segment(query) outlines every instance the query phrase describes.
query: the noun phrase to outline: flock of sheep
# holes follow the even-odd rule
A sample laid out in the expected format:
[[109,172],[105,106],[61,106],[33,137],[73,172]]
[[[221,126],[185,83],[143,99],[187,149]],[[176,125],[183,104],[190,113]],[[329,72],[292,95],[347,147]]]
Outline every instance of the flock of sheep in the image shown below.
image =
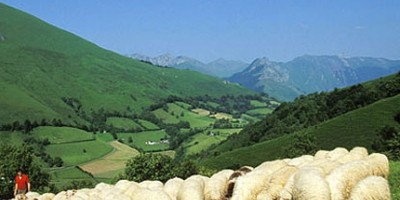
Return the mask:
[[271,161],[265,162],[254,168],[246,166],[235,171],[227,169],[218,172],[210,177],[194,175],[184,180],[177,178],[170,179],[164,184],[159,181],[145,181],[138,183],[125,180],[121,180],[114,185],[101,183],[92,189],[86,189],[63,191],[57,194],[46,193],[41,195],[31,192],[27,194],[28,199],[47,200],[138,200],[255,200],[376,200],[391,200],[388,182],[389,170],[389,161],[385,155],[376,153],[369,154],[365,148],[356,147],[349,151],[343,148],[337,148],[331,151],[318,151],[314,156],[306,155],[296,158]]

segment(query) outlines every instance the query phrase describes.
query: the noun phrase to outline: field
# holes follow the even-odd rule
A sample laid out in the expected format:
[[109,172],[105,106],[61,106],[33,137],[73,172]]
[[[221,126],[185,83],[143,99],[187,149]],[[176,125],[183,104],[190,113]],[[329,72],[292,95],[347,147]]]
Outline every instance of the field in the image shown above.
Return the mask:
[[51,144],[56,144],[67,143],[83,141],[94,140],[94,138],[93,134],[79,129],[68,127],[59,127],[41,126],[43,127],[38,127],[33,130],[32,133],[37,138],[42,140],[46,138],[50,141]]
[[20,145],[24,143],[23,140],[23,138],[26,138],[26,135],[21,132],[17,131],[12,132],[10,131],[0,131],[0,135],[1,141],[0,139],[0,144],[7,144]]
[[204,127],[208,126],[215,121],[213,119],[209,117],[200,115],[183,108],[174,103],[168,103],[168,112],[162,109],[158,109],[152,112],[157,116],[157,117],[161,119],[166,123],[177,123],[180,121],[185,121],[189,122],[191,127]]
[[255,108],[257,109],[253,109],[246,112],[247,114],[252,115],[266,115],[272,113],[273,110],[269,108]]
[[252,106],[257,107],[265,107],[268,105],[265,103],[257,100],[253,100],[250,102]]
[[51,175],[51,179],[50,183],[55,184],[56,188],[62,189],[73,181],[84,181],[82,180],[89,181],[95,183],[98,181],[89,174],[84,172],[76,166],[71,166],[73,167],[55,169],[51,169],[47,172]]
[[109,145],[99,140],[93,140],[95,141],[79,142],[72,143],[56,144],[51,144],[46,147],[46,151],[50,156],[55,157],[61,157],[64,162],[64,166],[72,166],[81,164],[101,157],[112,151],[114,149]]
[[160,129],[157,125],[153,123],[146,120],[139,119],[139,122],[145,129],[150,130]]
[[169,144],[161,144],[147,145],[146,142],[151,141],[155,142],[159,142],[161,138],[165,138],[166,134],[164,130],[160,130],[156,131],[148,131],[136,133],[118,133],[118,138],[122,140],[125,144],[130,145],[132,145],[128,142],[130,137],[133,139],[132,146],[142,149],[144,151],[160,151],[165,150],[169,148]]
[[119,129],[129,130],[134,129],[143,129],[143,127],[131,119],[127,118],[119,117],[108,117],[106,123],[107,125],[111,125]]
[[395,161],[397,162],[392,161],[391,163],[390,161],[390,174],[389,181],[391,189],[392,197],[393,200],[397,200],[400,199],[400,161]]
[[113,141],[109,143],[114,149],[112,152],[103,157],[79,166],[84,170],[91,173],[94,177],[99,178],[113,178],[124,171],[126,161],[139,154],[138,151],[128,146],[117,141]]
[[207,131],[194,135],[190,140],[183,143],[183,146],[186,150],[186,155],[188,155],[198,153],[206,149],[210,146],[214,144],[217,144],[222,141],[226,140],[226,138],[232,134],[240,132],[241,129],[214,129],[210,131]]

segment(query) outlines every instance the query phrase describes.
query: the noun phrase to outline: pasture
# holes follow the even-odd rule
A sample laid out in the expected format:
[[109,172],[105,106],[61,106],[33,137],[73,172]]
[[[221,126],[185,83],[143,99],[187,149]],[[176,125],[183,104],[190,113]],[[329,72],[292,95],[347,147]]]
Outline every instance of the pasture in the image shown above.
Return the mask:
[[[134,133],[119,133],[117,134],[119,139],[121,139],[124,143],[141,149],[146,152],[147,151],[161,151],[165,150],[169,148],[169,144],[157,144],[149,145],[145,143],[149,141],[156,142],[160,142],[161,139],[166,137],[166,134],[164,130],[158,130],[156,131],[149,131]],[[129,137],[133,138],[132,139],[132,143],[129,143]]]
[[108,117],[106,123],[106,124],[111,126],[111,125],[116,128],[126,130],[138,129],[141,130],[144,128],[139,124],[137,123],[133,120],[128,118],[118,117]]
[[99,178],[113,178],[124,171],[126,161],[139,154],[137,150],[130,147],[117,141],[113,141],[108,143],[114,148],[112,152],[108,154],[103,157],[84,164],[79,167],[86,171],[91,173],[94,177]]
[[114,149],[110,145],[99,140],[95,140],[93,141],[77,142],[73,143],[53,144],[46,146],[46,152],[52,157],[61,157],[64,162],[64,166],[72,166],[81,164],[101,157],[112,151]]
[[94,140],[94,135],[91,133],[76,128],[68,127],[58,127],[42,126],[36,128],[32,130],[32,135],[41,140],[45,139],[47,138],[50,142],[52,144],[58,144],[75,142],[84,141]]

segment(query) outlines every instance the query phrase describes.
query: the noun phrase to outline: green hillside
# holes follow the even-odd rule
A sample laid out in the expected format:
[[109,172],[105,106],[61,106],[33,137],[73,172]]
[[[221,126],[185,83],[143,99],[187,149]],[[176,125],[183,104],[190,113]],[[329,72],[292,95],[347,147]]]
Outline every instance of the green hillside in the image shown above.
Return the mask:
[[[386,125],[396,126],[400,128],[400,125],[394,120],[394,116],[400,111],[400,95],[384,99],[370,105],[345,114],[299,132],[306,132],[315,136],[318,149],[322,149],[331,150],[339,146],[350,149],[356,146],[363,146],[367,148],[371,151],[371,146],[376,138],[377,131]],[[266,160],[272,160],[284,157],[284,149],[293,142],[294,134],[290,134],[262,142],[246,147],[235,149],[230,151],[208,159],[207,158],[201,159],[201,164],[210,167],[220,169],[231,166],[240,165],[240,166],[247,165],[255,166]]]
[[0,33],[4,40],[0,41],[0,100],[0,124],[26,120],[35,121],[59,119],[65,124],[87,124],[87,119],[93,111],[97,111],[101,109],[111,112],[115,111],[128,113],[139,112],[144,108],[169,95],[184,96],[198,96],[207,94],[213,96],[220,96],[226,94],[252,94],[252,92],[234,84],[224,83],[222,80],[191,71],[157,67],[131,59],[101,48],[87,41],[72,34],[57,28],[32,16],[0,3]]
[[[400,94],[400,73],[398,73],[387,77],[341,89],[337,89],[328,93],[324,92],[311,94],[306,96],[301,96],[294,101],[287,103],[283,103],[270,114],[260,121],[256,123],[246,127],[238,134],[230,136],[226,141],[215,147],[209,149],[203,156],[206,157],[239,148],[252,145],[261,142],[277,138],[283,135],[291,134],[297,131],[301,131],[307,128],[312,127],[350,112],[369,105],[380,100]],[[394,104],[396,107],[398,104]],[[380,120],[378,116],[377,120]]]

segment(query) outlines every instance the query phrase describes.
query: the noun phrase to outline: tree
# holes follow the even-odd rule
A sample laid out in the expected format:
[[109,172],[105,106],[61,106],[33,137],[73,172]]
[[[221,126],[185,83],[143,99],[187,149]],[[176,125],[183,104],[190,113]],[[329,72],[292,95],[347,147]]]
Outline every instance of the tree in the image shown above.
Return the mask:
[[17,169],[21,169],[23,172],[28,174],[32,183],[33,187],[35,191],[44,191],[45,187],[49,186],[49,181],[50,177],[49,174],[43,172],[40,167],[33,161],[34,159],[33,150],[31,146],[25,145],[19,146],[1,145],[0,148],[0,199],[7,199],[12,198],[14,183],[14,179]]
[[399,124],[400,122],[400,112],[398,112],[396,116],[394,118]]
[[142,154],[135,157],[128,161],[126,165],[125,174],[126,178],[133,181],[140,182],[146,180],[159,180],[163,182],[173,177],[173,166],[174,168],[173,160],[169,157],[165,155],[157,154]]
[[287,157],[291,158],[296,157],[307,154],[313,154],[317,151],[317,147],[315,143],[316,138],[312,135],[307,133],[299,133],[294,136],[294,140],[292,144],[284,150],[284,156]]
[[377,138],[373,144],[372,147],[375,151],[383,153],[389,157],[389,159],[398,160],[400,159],[400,134],[396,129],[396,128],[389,126],[385,126],[378,132],[377,137]]
[[175,161],[168,156],[159,154],[142,154],[133,158],[127,162],[125,172],[125,179],[132,180],[138,182],[146,180],[159,180],[164,182],[174,177],[180,177],[184,179],[190,176],[199,172],[199,170],[193,162],[186,160],[180,163]]

